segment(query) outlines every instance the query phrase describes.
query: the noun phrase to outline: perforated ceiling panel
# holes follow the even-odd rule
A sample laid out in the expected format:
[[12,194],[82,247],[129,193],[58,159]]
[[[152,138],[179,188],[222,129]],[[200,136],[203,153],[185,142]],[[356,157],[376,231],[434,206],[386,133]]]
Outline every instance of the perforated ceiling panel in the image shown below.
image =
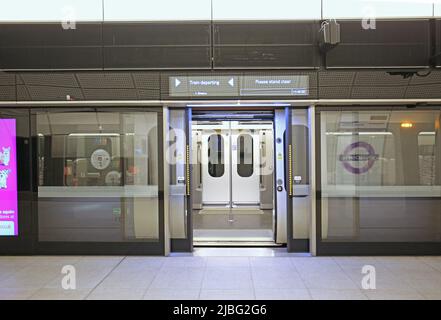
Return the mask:
[[351,71],[340,71],[342,72],[336,71],[332,72],[322,71],[324,72],[319,72],[319,76],[320,86],[331,87],[346,86],[350,86],[353,84],[354,78],[356,73]]
[[77,77],[81,87],[86,88],[100,89],[101,88],[135,88],[134,83],[132,77],[130,73],[117,73],[102,72],[98,73],[78,73]]
[[28,85],[43,86],[70,87],[80,87],[76,79],[74,74],[70,73],[63,73],[24,73],[20,74],[20,78],[24,84]]
[[74,74],[70,73],[64,73],[60,72],[54,73],[44,73],[41,72],[37,73],[22,73],[18,75],[19,82],[24,85],[20,92],[19,99],[41,101],[48,100],[46,101],[55,100],[66,100],[68,96],[80,100],[84,99],[82,92]]
[[16,99],[15,80],[15,75],[6,73],[0,72],[0,101],[4,100],[2,101],[14,100]]
[[[414,76],[409,78],[405,78],[400,75],[391,75],[383,71],[361,71],[357,72],[347,71],[329,71],[319,72],[319,99],[408,99],[441,98],[441,72],[434,71],[424,77]],[[427,74],[422,71],[422,75]]]
[[0,101],[65,101],[69,95],[72,100],[152,100],[189,99],[185,97],[169,97],[169,76],[209,76],[258,77],[291,75],[307,75],[309,79],[309,96],[242,96],[220,97],[210,96],[210,99],[263,99],[267,100],[300,99],[429,99],[437,98],[441,100],[441,70],[436,70],[424,77],[415,76],[405,79],[401,76],[392,76],[382,71],[334,71],[330,70],[321,72],[260,71],[253,71],[191,72],[166,72],[162,73],[145,71],[139,72],[87,72],[71,73],[67,72],[47,73],[0,73]]
[[410,81],[410,78],[405,78],[400,75],[391,75],[386,72],[380,71],[367,71],[363,72],[357,72],[354,82],[354,86],[407,86]]
[[84,97],[80,88],[63,87],[55,86],[43,86],[27,85],[26,88],[30,98],[30,100],[35,101],[65,101],[69,95],[72,99],[79,100],[84,100]]
[[138,100],[137,90],[133,89],[123,89],[117,88],[119,89],[83,89],[84,95],[86,100]]
[[365,87],[352,87],[351,98],[354,99],[401,99],[405,96],[406,86],[398,87],[385,87],[377,86],[379,87],[371,86]]

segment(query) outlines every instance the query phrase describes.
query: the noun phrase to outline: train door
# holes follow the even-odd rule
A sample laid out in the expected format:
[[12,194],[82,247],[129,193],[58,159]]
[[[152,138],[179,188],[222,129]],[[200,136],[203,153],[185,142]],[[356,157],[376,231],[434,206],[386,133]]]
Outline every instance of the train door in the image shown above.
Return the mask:
[[306,205],[309,200],[308,137],[308,114],[307,109],[292,110],[288,108],[262,112],[216,111],[201,111],[189,109],[170,109],[170,157],[177,160],[170,167],[170,225],[172,244],[172,251],[191,251],[193,245],[275,245],[288,244],[288,249],[294,251],[305,251],[308,245],[308,216],[311,209]]
[[245,244],[250,245],[275,244],[275,226],[276,222],[274,196],[274,164],[273,159],[274,139],[274,112],[268,112],[264,114],[247,114],[231,112],[203,113],[194,112],[192,124],[192,140],[193,184],[192,188],[193,196],[193,233],[195,245],[228,245]]
[[231,199],[233,207],[246,205],[257,206],[260,202],[259,182],[260,170],[261,150],[259,146],[260,137],[257,129],[255,126],[251,129],[234,121],[231,125],[231,173]]
[[202,190],[202,202],[207,205],[217,205],[230,206],[230,201],[231,189],[230,182],[230,144],[231,142],[228,123],[216,123],[212,124],[208,123],[201,132],[201,152],[200,156],[202,169],[201,176],[204,186]]

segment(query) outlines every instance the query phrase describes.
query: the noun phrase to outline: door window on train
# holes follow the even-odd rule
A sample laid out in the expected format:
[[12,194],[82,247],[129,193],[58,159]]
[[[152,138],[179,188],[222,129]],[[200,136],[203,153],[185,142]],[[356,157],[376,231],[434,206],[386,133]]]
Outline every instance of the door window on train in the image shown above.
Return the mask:
[[254,167],[254,163],[253,159],[254,155],[253,138],[250,134],[240,134],[237,138],[237,171],[238,175],[244,178],[250,177],[253,175]]
[[218,178],[223,176],[225,172],[224,153],[224,140],[221,134],[212,134],[208,139],[208,160],[209,158],[208,167],[208,171],[210,175],[215,178]]

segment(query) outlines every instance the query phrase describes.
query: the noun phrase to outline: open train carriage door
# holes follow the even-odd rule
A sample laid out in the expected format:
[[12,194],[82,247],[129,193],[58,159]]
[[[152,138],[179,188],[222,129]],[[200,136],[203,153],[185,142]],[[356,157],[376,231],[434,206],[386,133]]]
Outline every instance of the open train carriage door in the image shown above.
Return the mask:
[[181,109],[170,109],[169,114],[169,128],[166,146],[168,147],[166,163],[169,167],[169,200],[170,226],[171,252],[190,252],[193,250],[192,211],[192,166],[191,162],[192,156],[192,146],[191,125],[192,113],[191,108],[185,108]]

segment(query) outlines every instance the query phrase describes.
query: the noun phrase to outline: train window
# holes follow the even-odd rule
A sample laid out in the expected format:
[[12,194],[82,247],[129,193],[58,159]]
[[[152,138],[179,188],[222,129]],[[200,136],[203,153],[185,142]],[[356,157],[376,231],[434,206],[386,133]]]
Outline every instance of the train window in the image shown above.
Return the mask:
[[208,166],[208,171],[211,176],[217,178],[223,176],[225,171],[224,158],[224,142],[223,137],[219,134],[212,134],[208,139],[208,159],[209,157]]
[[253,172],[253,151],[254,153],[253,146],[253,137],[248,134],[240,134],[237,139],[237,172],[239,176],[244,177],[248,177],[252,176]]

